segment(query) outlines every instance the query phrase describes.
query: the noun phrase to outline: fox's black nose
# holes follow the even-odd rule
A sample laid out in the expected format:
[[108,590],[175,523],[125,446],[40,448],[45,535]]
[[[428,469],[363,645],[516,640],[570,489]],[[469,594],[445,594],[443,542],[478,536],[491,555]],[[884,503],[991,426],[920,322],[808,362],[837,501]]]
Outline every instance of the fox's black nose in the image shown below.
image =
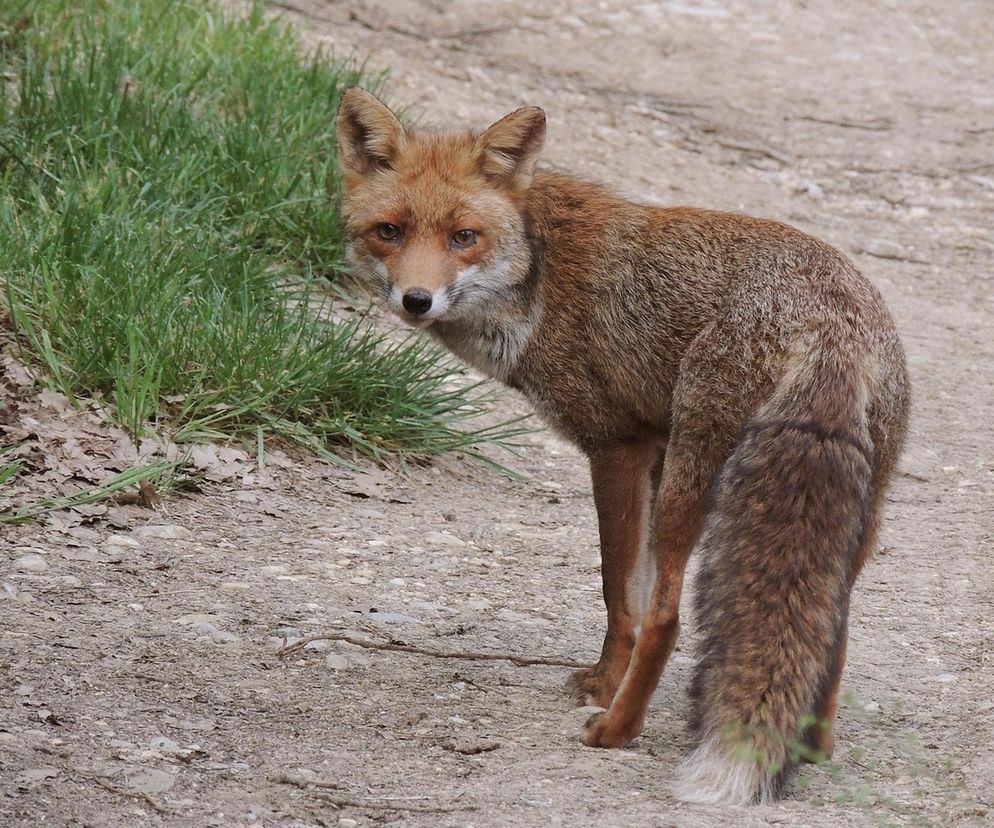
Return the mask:
[[419,288],[415,288],[407,291],[403,296],[402,300],[403,308],[410,313],[419,315],[427,312],[432,307],[432,295],[428,291]]

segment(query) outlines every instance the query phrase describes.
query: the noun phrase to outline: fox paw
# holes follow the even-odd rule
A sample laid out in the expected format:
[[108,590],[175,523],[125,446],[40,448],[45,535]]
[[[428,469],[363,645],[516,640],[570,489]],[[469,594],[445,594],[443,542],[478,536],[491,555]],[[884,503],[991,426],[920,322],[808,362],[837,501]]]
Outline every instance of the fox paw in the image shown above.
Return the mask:
[[575,671],[568,680],[566,686],[567,691],[578,706],[591,706],[609,707],[617,688],[617,683],[610,682],[596,666]]
[[596,713],[588,719],[584,727],[581,738],[584,744],[591,747],[614,748],[624,747],[637,737],[641,731],[641,724],[637,723],[633,726],[624,724],[618,725],[609,710],[604,712]]

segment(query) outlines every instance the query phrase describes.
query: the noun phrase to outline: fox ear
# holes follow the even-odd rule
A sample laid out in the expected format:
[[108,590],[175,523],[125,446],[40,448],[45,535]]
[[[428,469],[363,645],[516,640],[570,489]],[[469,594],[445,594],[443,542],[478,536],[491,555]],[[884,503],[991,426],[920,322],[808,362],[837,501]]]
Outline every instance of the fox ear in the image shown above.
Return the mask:
[[340,167],[344,171],[364,173],[376,168],[389,168],[405,140],[404,127],[393,113],[373,95],[357,87],[349,87],[342,94],[337,117],[338,150]]
[[481,152],[483,172],[489,177],[512,188],[525,190],[530,185],[535,166],[544,142],[546,123],[544,111],[537,107],[525,107],[516,110],[495,123],[479,136],[478,143]]

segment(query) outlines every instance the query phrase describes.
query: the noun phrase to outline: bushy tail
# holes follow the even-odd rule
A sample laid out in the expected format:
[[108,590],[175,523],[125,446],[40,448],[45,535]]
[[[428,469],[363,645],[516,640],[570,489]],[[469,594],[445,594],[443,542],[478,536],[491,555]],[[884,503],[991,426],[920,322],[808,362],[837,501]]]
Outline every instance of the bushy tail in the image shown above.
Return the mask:
[[821,353],[803,359],[776,397],[761,408],[745,426],[737,445],[715,481],[710,515],[701,540],[702,561],[696,591],[696,617],[704,635],[692,688],[692,726],[699,741],[682,765],[676,795],[688,801],[728,804],[775,800],[797,761],[796,747],[810,715],[822,705],[831,683],[847,623],[850,573],[866,527],[873,459],[865,415],[865,390],[855,372]]

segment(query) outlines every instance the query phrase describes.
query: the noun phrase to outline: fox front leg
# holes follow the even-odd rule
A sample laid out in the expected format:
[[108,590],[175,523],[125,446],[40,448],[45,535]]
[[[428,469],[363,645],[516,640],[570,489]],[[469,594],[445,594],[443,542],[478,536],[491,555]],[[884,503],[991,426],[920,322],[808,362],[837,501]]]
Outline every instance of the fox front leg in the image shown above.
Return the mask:
[[590,455],[594,499],[598,516],[601,551],[603,593],[607,611],[607,630],[600,658],[596,666],[575,672],[570,681],[569,688],[577,703],[609,706],[628,667],[640,622],[653,587],[655,568],[649,547],[649,530],[655,492],[655,472],[660,463],[661,453],[657,440],[637,440],[600,449]]

